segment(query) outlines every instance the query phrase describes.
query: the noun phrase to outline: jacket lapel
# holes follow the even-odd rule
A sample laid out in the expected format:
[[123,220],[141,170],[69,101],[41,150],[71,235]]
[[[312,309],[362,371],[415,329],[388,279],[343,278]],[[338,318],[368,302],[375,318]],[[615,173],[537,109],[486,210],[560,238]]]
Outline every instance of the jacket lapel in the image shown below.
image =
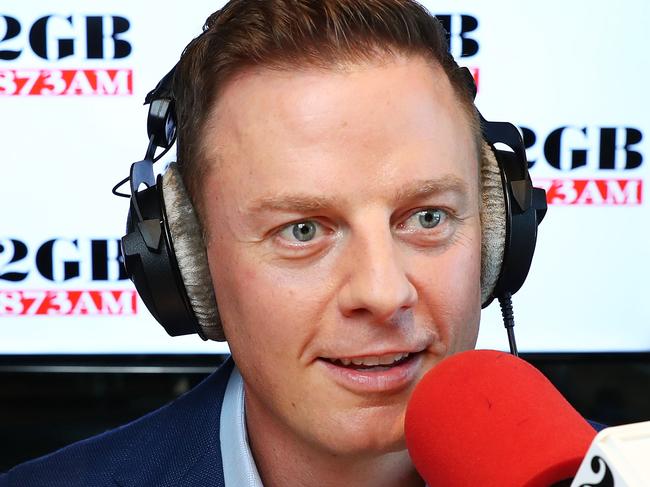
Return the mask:
[[218,487],[224,486],[219,430],[221,408],[227,383],[234,364],[229,358],[223,365],[200,384],[168,405],[143,418],[141,431],[132,438],[133,442],[129,449],[129,458],[113,475],[113,479],[120,487],[178,487],[204,485]]

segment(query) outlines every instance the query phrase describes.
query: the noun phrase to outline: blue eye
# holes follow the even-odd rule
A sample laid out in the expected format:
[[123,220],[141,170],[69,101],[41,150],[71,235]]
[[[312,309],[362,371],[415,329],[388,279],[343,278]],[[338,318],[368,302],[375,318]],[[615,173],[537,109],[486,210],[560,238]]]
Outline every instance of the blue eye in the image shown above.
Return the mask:
[[416,215],[418,216],[418,220],[420,224],[423,228],[430,229],[436,227],[441,221],[443,217],[442,211],[438,209],[428,209],[417,212]]
[[278,234],[283,240],[294,244],[298,242],[306,243],[311,241],[318,237],[322,231],[322,227],[318,222],[307,220],[304,221],[293,223],[284,226]]
[[294,237],[298,240],[302,242],[306,242],[312,240],[316,234],[316,225],[310,221],[305,221],[307,222],[302,222],[291,225],[292,233]]

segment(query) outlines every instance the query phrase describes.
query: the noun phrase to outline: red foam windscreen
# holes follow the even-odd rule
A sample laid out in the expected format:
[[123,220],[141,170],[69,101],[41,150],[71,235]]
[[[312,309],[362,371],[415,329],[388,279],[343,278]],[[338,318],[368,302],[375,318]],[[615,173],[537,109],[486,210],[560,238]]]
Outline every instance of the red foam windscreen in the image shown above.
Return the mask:
[[480,486],[511,487],[548,487],[557,482],[573,477],[596,434],[594,430],[539,371],[523,360],[502,352],[482,350],[464,352],[445,359],[428,372],[417,386],[407,407],[405,423],[406,443],[415,467],[430,487]]

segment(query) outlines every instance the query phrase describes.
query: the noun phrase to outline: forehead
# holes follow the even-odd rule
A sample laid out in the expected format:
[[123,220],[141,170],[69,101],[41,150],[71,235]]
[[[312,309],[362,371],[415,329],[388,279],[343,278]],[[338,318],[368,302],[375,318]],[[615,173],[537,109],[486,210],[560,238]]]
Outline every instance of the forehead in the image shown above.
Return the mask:
[[407,185],[414,180],[427,180],[450,176],[466,181],[468,189],[478,188],[478,161],[472,130],[466,114],[442,69],[418,57],[391,57],[370,62],[343,65],[330,69],[307,68],[296,70],[247,69],[227,83],[214,106],[203,134],[204,159],[226,189],[255,180],[247,191],[273,193],[291,184],[301,184],[304,188],[319,188],[334,197],[339,192],[352,191],[361,195],[367,187],[394,193],[399,185]]

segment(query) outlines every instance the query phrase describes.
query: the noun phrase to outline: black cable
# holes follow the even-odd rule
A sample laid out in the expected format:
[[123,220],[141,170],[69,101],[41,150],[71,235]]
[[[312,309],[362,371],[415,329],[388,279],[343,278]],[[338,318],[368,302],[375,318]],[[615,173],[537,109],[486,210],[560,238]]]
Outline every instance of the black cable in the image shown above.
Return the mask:
[[130,177],[131,176],[128,176],[122,180],[115,185],[112,189],[112,194],[116,196],[130,198],[131,196],[130,194],[122,193],[117,191],[122,185],[129,181]]
[[[115,185],[111,190],[112,194],[116,196],[130,198],[132,194],[122,193],[117,191],[120,187],[130,180],[130,176],[128,176],[122,180]],[[152,162],[154,163],[156,162],[166,155],[171,148],[174,144],[176,137],[175,135],[169,147],[165,148],[159,155],[154,157]]]
[[166,148],[157,156],[153,159],[154,164],[155,163],[165,155],[166,155],[173,145],[175,141],[175,136],[170,146]]
[[514,326],[515,326],[512,302],[510,293],[507,292],[498,297],[504,324],[507,332],[509,345],[511,354],[518,357],[518,352],[514,332]]

